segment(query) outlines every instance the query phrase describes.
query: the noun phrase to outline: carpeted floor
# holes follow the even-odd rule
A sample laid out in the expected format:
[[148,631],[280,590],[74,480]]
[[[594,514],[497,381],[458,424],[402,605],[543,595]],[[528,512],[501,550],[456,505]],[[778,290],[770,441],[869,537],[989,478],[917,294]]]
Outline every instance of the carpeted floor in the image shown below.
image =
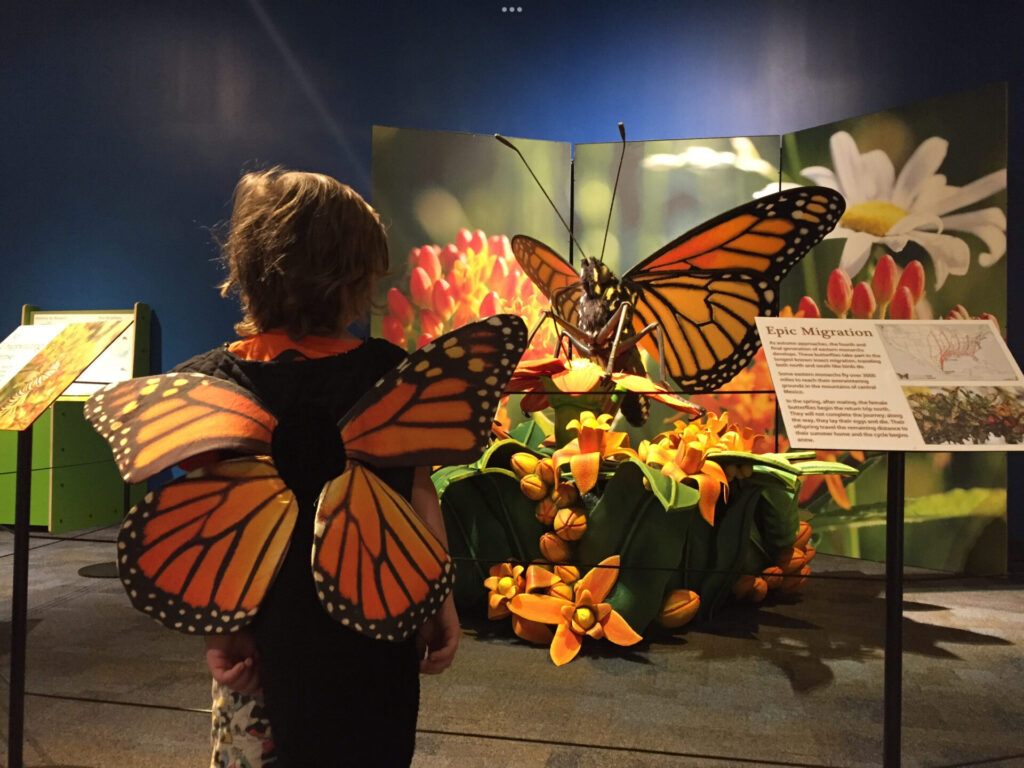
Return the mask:
[[[525,646],[496,625],[468,623],[454,667],[442,676],[424,678],[416,767],[452,766],[877,766],[882,764],[884,609],[883,569],[876,564],[819,555],[805,595],[787,600],[729,607],[710,623],[650,639],[630,650],[593,643],[571,664],[556,669],[543,649]],[[79,533],[76,540],[55,540],[40,533],[32,536],[24,765],[70,768],[201,766],[208,764],[209,686],[199,640],[173,635],[131,609],[116,579],[80,576],[81,568],[103,574],[113,562],[112,529]],[[903,766],[1024,766],[1024,584],[1019,580],[955,580],[916,570],[908,573],[904,625]],[[5,762],[7,749],[10,601],[13,536],[0,530],[0,731]]]

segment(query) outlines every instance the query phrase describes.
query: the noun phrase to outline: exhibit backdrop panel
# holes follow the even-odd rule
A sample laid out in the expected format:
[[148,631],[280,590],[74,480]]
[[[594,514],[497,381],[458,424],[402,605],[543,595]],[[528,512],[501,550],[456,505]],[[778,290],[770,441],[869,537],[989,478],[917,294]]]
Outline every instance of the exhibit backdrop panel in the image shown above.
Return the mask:
[[[783,284],[783,301],[795,307],[805,295],[815,300],[823,317],[930,318],[991,317],[1002,329],[1006,329],[1006,208],[1007,114],[1005,85],[999,84],[916,104],[853,118],[786,135],[783,139],[782,183],[818,183],[838,187],[849,204],[840,226],[818,247],[815,259],[805,259]],[[925,453],[907,455],[906,564],[981,575],[1006,572],[1006,455],[993,453]],[[814,516],[812,522],[820,551],[877,560],[884,559],[886,456],[843,452],[838,458],[861,466],[860,476],[844,485],[837,480],[805,486],[802,498]]]
[[482,316],[503,312],[519,313],[529,325],[535,322],[543,304],[529,279],[518,270],[509,246],[510,237],[527,228],[544,241],[560,245],[569,241],[568,231],[558,218],[570,216],[570,144],[557,142],[513,139],[552,201],[547,200],[516,153],[493,136],[373,127],[373,203],[388,232],[391,257],[391,273],[377,284],[377,302],[371,318],[372,331],[412,351],[424,341]]

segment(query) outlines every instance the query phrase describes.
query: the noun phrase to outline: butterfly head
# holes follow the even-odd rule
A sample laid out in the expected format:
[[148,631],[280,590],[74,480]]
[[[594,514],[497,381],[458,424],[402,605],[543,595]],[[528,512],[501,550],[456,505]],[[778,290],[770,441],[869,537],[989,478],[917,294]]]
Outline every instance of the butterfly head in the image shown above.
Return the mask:
[[617,291],[619,283],[618,279],[612,271],[602,262],[597,259],[585,257],[581,260],[580,281],[588,298],[601,298]]

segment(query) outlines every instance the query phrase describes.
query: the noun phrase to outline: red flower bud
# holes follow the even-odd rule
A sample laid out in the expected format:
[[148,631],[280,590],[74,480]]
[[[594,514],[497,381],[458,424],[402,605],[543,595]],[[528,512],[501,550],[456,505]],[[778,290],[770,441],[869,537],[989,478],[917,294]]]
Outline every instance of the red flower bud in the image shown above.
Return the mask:
[[432,301],[432,280],[426,270],[418,266],[413,271],[410,277],[410,293],[413,301],[418,308],[426,308],[430,306]]
[[413,309],[406,296],[399,291],[396,287],[391,287],[387,294],[387,303],[390,314],[399,322],[401,326],[408,326],[411,322],[413,318]]
[[473,235],[467,228],[461,228],[456,235],[455,244],[458,250],[462,253],[466,252]]
[[876,265],[871,281],[871,285],[877,302],[884,306],[892,300],[896,292],[898,275],[899,270],[895,262],[890,254],[884,254]]
[[826,306],[840,318],[845,318],[850,308],[854,289],[850,278],[844,270],[836,268],[830,275],[826,292]]
[[479,311],[479,317],[488,317],[500,313],[501,299],[495,291],[490,291],[483,299],[480,304]]
[[505,235],[494,235],[487,239],[488,247],[488,253],[500,258],[513,258],[513,254],[510,245],[509,238]]
[[382,320],[382,333],[385,339],[405,350],[407,341],[405,332],[402,322],[392,315],[385,315]]
[[425,271],[432,281],[440,278],[442,273],[441,264],[439,257],[440,249],[435,246],[425,246],[420,249],[419,256],[417,260],[417,266],[425,270]]
[[493,262],[493,266],[490,274],[487,280],[487,286],[493,290],[497,291],[501,291],[505,289],[507,280],[509,276],[509,266],[506,260],[502,259],[498,259]]
[[440,251],[439,258],[443,270],[447,272],[452,268],[456,261],[460,260],[461,256],[458,250],[454,244],[449,243]]
[[424,333],[429,334],[435,338],[444,333],[444,320],[430,309],[422,309],[419,316],[421,329]]
[[798,305],[798,312],[802,317],[809,318],[820,318],[821,314],[820,310],[815,301],[809,296],[803,296]]
[[851,303],[851,308],[855,317],[859,319],[869,319],[873,316],[877,306],[875,298],[869,284],[865,282],[860,282],[854,287]]
[[913,319],[914,315],[914,299],[909,288],[904,285],[900,285],[897,289],[894,297],[889,308],[889,317],[892,319]]
[[437,337],[429,333],[422,333],[419,337],[417,341],[417,349],[421,348],[428,343],[432,341]]
[[449,319],[455,310],[456,304],[451,287],[447,281],[442,278],[435,282],[433,287],[432,308],[439,316],[445,320]]
[[903,271],[899,281],[898,286],[907,287],[910,291],[914,306],[920,301],[924,293],[925,287],[925,273],[924,268],[920,261],[915,259],[910,262]]
[[472,235],[468,243],[467,244],[469,249],[478,254],[485,253],[487,246],[487,236],[483,231],[478,229]]

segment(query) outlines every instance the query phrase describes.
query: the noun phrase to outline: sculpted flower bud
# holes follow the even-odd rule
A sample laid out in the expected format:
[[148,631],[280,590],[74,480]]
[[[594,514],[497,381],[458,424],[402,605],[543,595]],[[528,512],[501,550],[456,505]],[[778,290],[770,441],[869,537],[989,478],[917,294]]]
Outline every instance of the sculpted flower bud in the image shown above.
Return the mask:
[[477,254],[485,253],[487,246],[487,238],[485,233],[481,230],[477,228],[472,234],[467,243],[467,249]]
[[700,604],[700,598],[697,593],[686,589],[673,590],[667,595],[657,618],[658,622],[665,627],[676,628],[683,626],[694,618],[699,610]]
[[568,560],[570,553],[569,544],[554,534],[552,533],[545,533],[540,537],[539,544],[541,552],[544,558],[553,563],[561,563]]
[[914,306],[920,301],[924,294],[925,286],[925,273],[924,268],[920,261],[914,259],[908,263],[899,279],[898,287],[905,287],[910,291]]
[[805,521],[800,521],[796,540],[794,542],[793,546],[799,549],[803,549],[807,545],[812,533],[812,529],[809,523]]
[[746,599],[753,602],[761,602],[766,596],[768,589],[766,580],[760,577],[755,577],[751,589],[746,595]]
[[555,481],[553,460],[550,457],[539,461],[535,470],[536,474],[541,478],[546,485],[553,486]]
[[735,597],[742,599],[746,597],[753,587],[754,585],[755,576],[748,574],[744,574],[739,577],[732,587],[732,591]]
[[826,304],[839,318],[845,318],[851,306],[854,289],[849,275],[843,270],[836,268],[831,274],[828,281],[826,293]]
[[851,308],[855,317],[859,319],[868,319],[874,316],[877,305],[875,297],[871,289],[870,285],[865,282],[861,282],[854,287],[851,303]]
[[533,473],[540,458],[528,452],[517,452],[511,457],[510,462],[511,467],[516,474],[521,478],[526,475]]
[[558,582],[547,589],[548,594],[567,600],[573,600],[574,596],[573,588],[570,585],[563,582]]
[[551,498],[544,498],[537,503],[535,510],[535,516],[538,521],[545,525],[552,525],[558,511],[558,508]]
[[766,568],[765,568],[760,577],[766,582],[767,589],[777,589],[782,586],[783,572],[781,568],[777,566],[771,566]]
[[562,482],[557,484],[551,494],[551,498],[557,507],[568,507],[575,503],[579,497],[578,488],[572,483]]
[[554,518],[553,526],[556,535],[565,541],[575,541],[581,538],[586,531],[587,523],[587,517],[580,508],[569,507],[558,509]]
[[780,590],[788,593],[800,591],[805,585],[807,576],[810,574],[811,570],[809,566],[803,565],[796,575],[785,576]]
[[580,577],[580,573],[578,568],[574,566],[560,565],[555,565],[553,570],[556,576],[557,576],[566,584],[571,584],[577,581]]
[[892,319],[913,319],[914,315],[914,301],[910,290],[905,286],[898,287],[895,295],[889,308],[889,317]]
[[413,308],[404,294],[403,294],[395,287],[391,287],[387,294],[387,303],[390,315],[397,319],[402,326],[407,326],[412,322],[413,316]]
[[776,563],[782,570],[786,574],[793,574],[800,570],[806,563],[806,557],[801,549],[794,547],[790,547],[781,551],[776,558]]
[[410,279],[410,294],[416,306],[422,309],[430,307],[432,299],[432,281],[428,273],[421,267],[417,266],[412,272]]
[[875,267],[871,282],[874,295],[878,303],[885,306],[892,300],[896,293],[899,270],[894,260],[890,254],[884,254]]
[[537,474],[527,474],[520,479],[520,488],[523,494],[528,498],[534,501],[539,501],[545,497],[548,492],[548,488]]
[[464,253],[468,250],[469,244],[472,238],[472,233],[466,228],[460,228],[456,235],[455,244],[460,252]]
[[388,314],[382,320],[382,334],[386,340],[404,349],[405,349],[407,341],[405,331],[401,322],[395,316]]

